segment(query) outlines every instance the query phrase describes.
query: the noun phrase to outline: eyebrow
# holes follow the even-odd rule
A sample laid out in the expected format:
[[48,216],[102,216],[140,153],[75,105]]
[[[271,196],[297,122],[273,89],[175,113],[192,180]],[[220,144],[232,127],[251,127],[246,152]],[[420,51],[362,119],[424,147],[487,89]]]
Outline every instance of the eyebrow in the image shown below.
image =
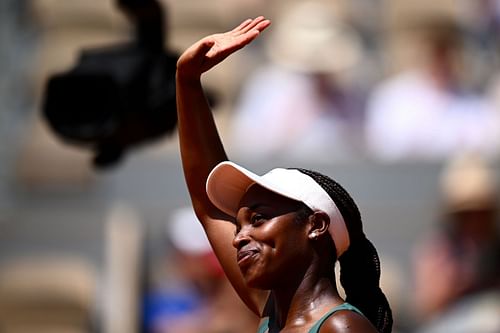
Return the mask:
[[[258,202],[246,207],[247,209],[251,211],[254,211],[260,207],[271,207],[261,202]],[[234,225],[239,226],[239,224],[237,218],[234,218]]]
[[[260,207],[265,206],[266,205],[260,202],[258,202],[246,207],[247,209],[251,211],[255,211],[256,209]],[[238,222],[238,220],[235,216],[234,221],[233,225],[234,224],[237,227],[241,226],[240,225]]]
[[255,203],[251,205],[248,207],[250,210],[254,210],[260,207],[264,207],[263,206],[265,207],[266,205],[260,202],[256,202],[258,203]]

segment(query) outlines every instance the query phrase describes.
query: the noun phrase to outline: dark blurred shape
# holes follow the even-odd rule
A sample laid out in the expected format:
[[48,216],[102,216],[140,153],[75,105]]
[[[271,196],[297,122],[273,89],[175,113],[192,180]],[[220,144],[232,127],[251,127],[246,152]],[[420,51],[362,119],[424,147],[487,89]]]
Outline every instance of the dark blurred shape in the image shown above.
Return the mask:
[[130,148],[161,137],[172,132],[177,123],[175,96],[175,73],[178,54],[165,49],[164,13],[159,3],[155,0],[118,0],[117,5],[127,16],[135,27],[135,37],[133,41],[124,44],[82,51],[77,64],[69,71],[56,74],[48,80],[43,108],[43,114],[54,132],[65,141],[72,144],[88,147],[96,152],[93,162],[96,168],[104,168],[116,165]]

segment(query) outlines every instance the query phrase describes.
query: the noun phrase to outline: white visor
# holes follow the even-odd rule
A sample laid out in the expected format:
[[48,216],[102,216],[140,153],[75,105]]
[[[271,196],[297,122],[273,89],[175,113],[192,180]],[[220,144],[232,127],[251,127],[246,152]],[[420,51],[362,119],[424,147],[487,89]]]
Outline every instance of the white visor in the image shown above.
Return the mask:
[[325,212],[330,218],[329,232],[336,246],[337,258],[349,247],[349,235],[343,217],[334,202],[325,190],[311,177],[295,169],[276,168],[261,176],[257,175],[242,167],[230,161],[224,161],[217,165],[209,174],[206,185],[206,192],[211,202],[218,208],[231,216],[236,217],[241,199],[251,185],[256,183],[265,188],[288,198],[302,202],[312,210]]

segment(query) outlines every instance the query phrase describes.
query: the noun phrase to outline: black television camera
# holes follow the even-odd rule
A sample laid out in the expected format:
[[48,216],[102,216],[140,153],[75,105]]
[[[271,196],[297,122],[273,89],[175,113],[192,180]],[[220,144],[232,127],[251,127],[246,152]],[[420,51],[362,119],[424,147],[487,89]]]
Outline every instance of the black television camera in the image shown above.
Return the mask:
[[164,14],[157,0],[118,0],[118,6],[129,18],[135,26],[136,36],[132,42],[97,49],[83,50],[76,65],[68,71],[56,74],[49,78],[46,88],[43,109],[43,114],[52,130],[65,142],[91,148],[95,153],[93,164],[99,168],[109,167],[118,163],[128,149],[158,138],[173,132],[177,123],[175,94],[175,73],[178,54],[164,49]]

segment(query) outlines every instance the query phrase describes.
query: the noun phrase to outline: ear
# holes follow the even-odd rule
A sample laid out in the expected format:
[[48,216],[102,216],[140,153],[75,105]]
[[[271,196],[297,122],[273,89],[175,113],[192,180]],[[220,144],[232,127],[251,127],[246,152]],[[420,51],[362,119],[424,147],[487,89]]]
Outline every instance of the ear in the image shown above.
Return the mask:
[[308,220],[309,226],[308,236],[310,240],[315,240],[324,235],[325,233],[328,234],[328,230],[330,223],[330,218],[326,213],[321,211],[317,211],[310,215]]

